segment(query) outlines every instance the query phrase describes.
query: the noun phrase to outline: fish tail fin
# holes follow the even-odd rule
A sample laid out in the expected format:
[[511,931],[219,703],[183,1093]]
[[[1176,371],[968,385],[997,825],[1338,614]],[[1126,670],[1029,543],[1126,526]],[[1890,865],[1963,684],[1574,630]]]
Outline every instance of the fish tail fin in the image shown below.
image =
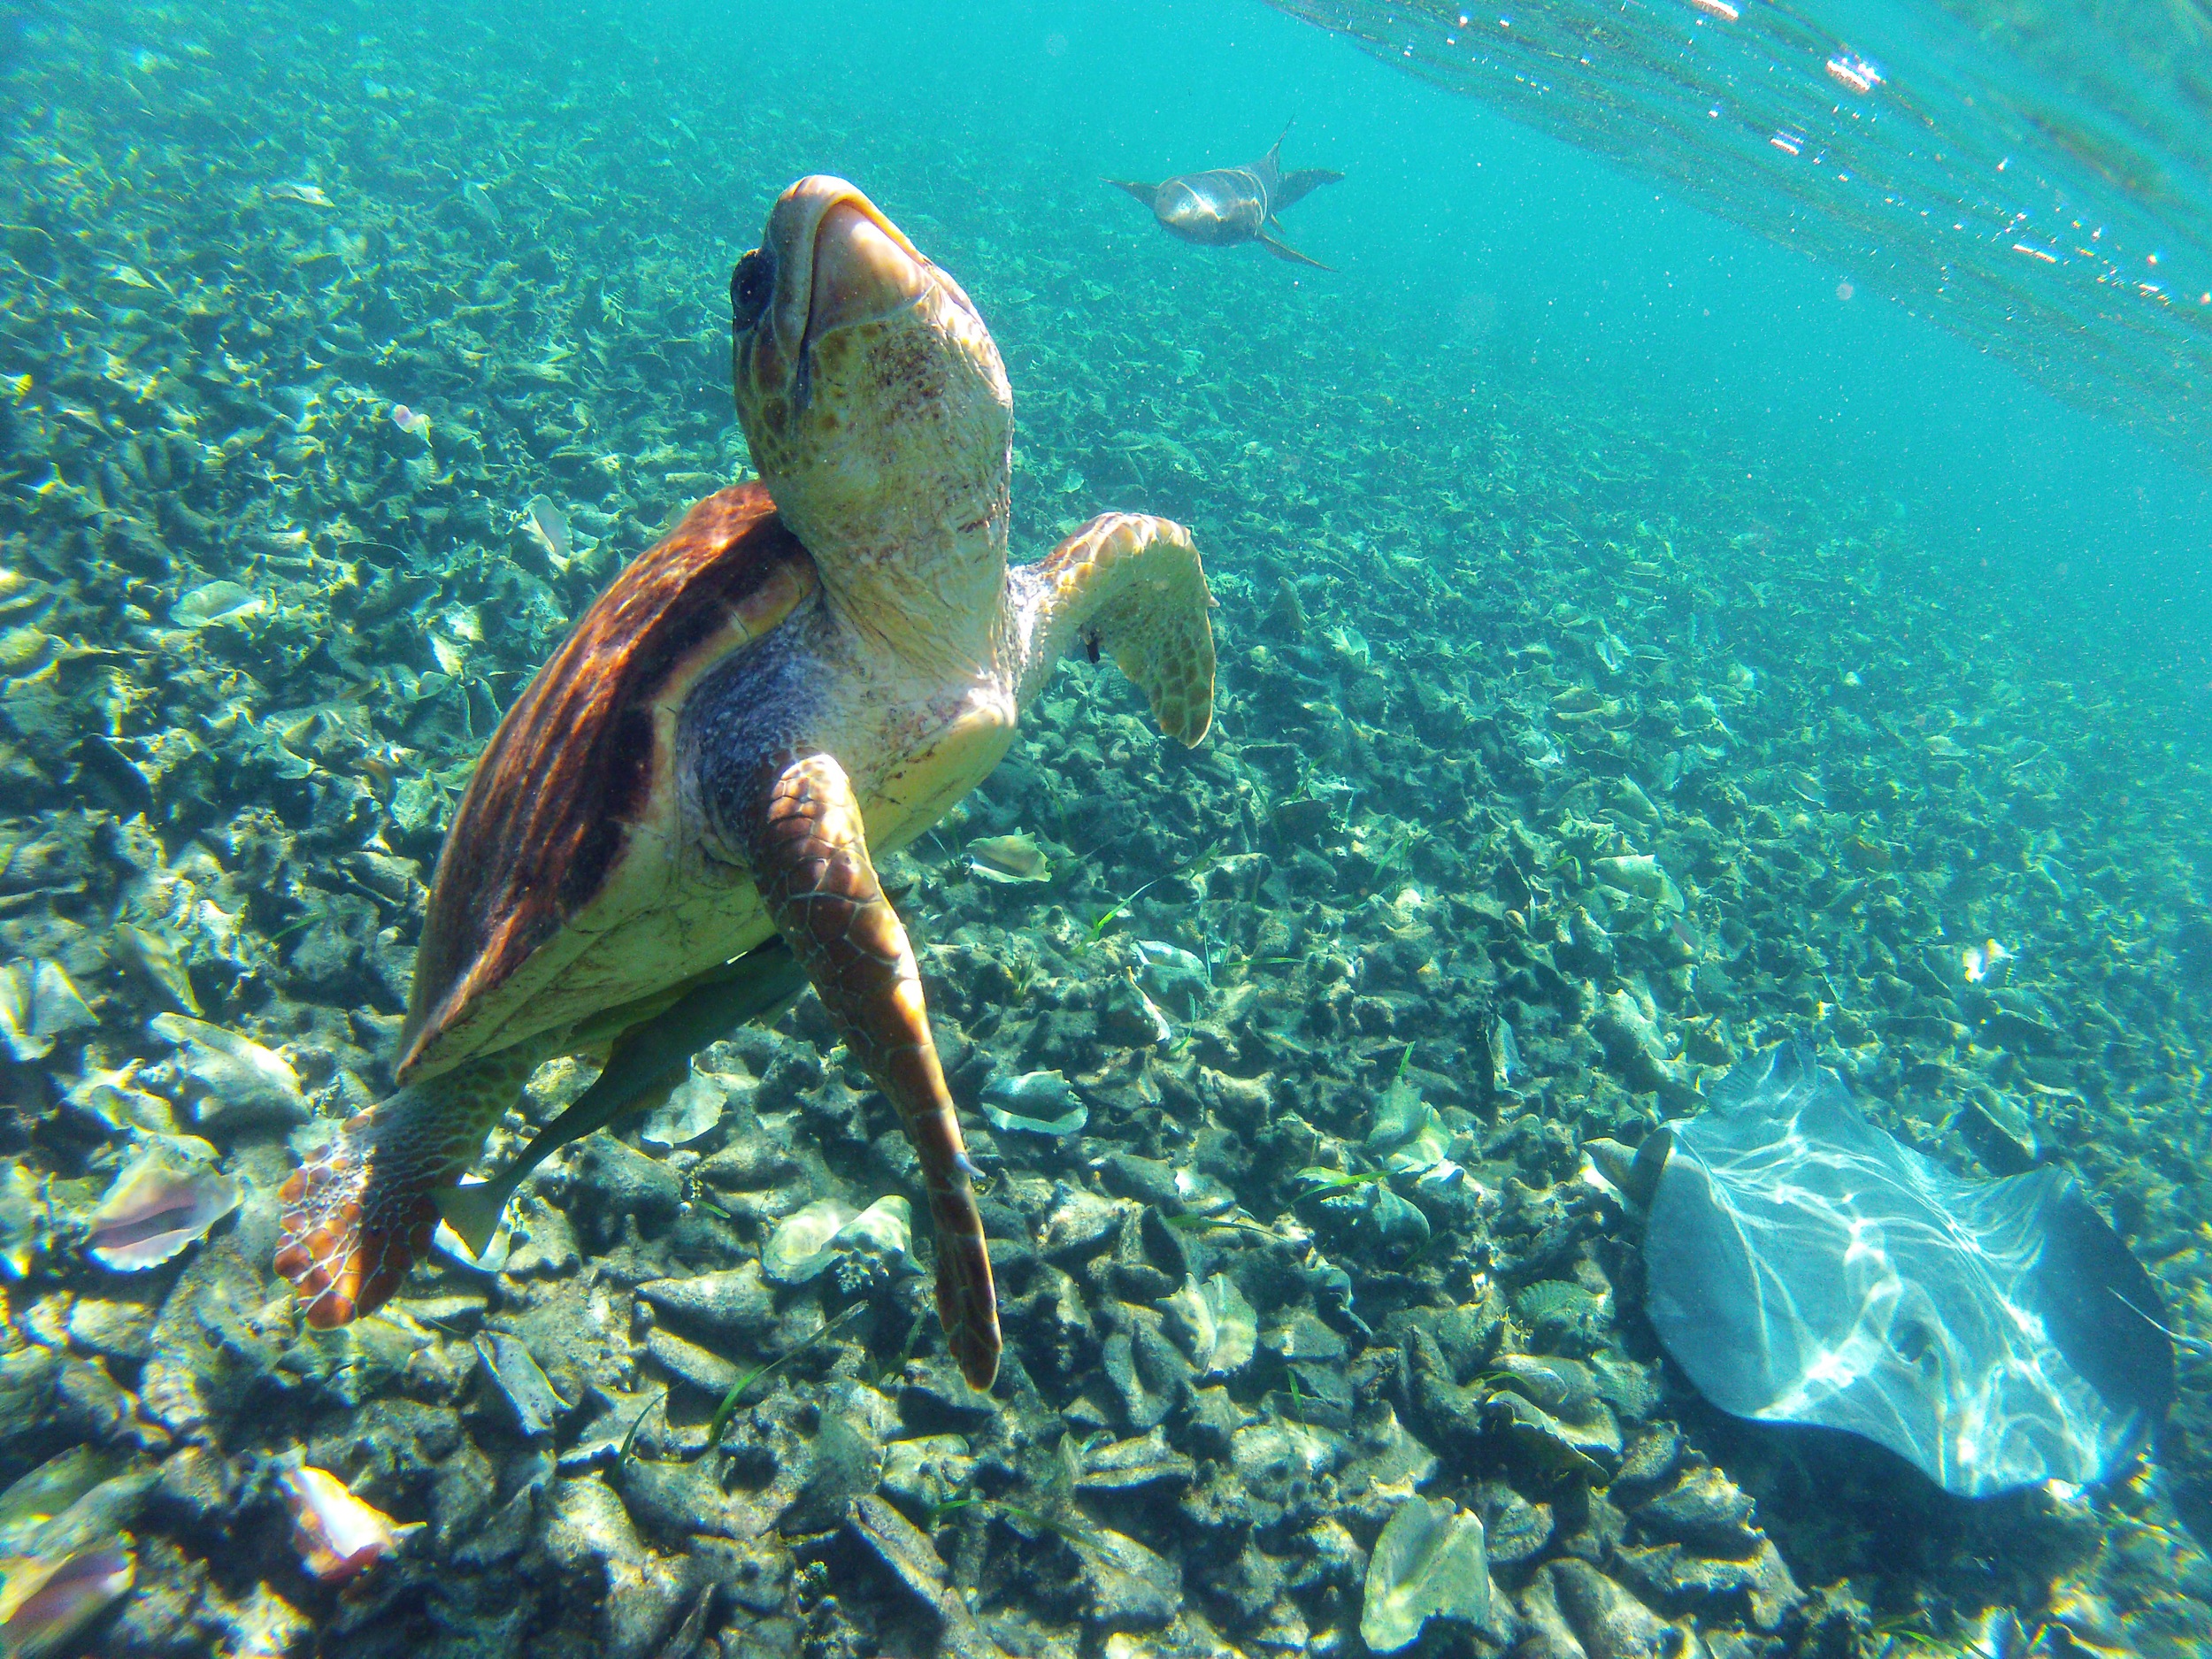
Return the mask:
[[1279,188],[1280,178],[1279,153],[1282,143],[1294,124],[1294,117],[1269,149],[1248,170],[1258,180],[1265,201],[1271,204],[1268,210],[1271,214],[1271,207]]
[[375,1311],[394,1295],[412,1265],[427,1256],[440,1216],[434,1189],[451,1186],[480,1151],[488,1132],[515,1100],[538,1054],[511,1049],[400,1092],[347,1121],[324,1147],[307,1156],[279,1191],[283,1213],[273,1268],[292,1284],[308,1325],[330,1329]]
[[512,1182],[504,1179],[436,1188],[431,1195],[440,1215],[467,1246],[472,1256],[481,1257],[494,1237],[512,1192]]
[[1341,180],[1345,175],[1340,172],[1322,168],[1309,168],[1282,175],[1273,198],[1273,207],[1278,211],[1296,203],[1317,188]]

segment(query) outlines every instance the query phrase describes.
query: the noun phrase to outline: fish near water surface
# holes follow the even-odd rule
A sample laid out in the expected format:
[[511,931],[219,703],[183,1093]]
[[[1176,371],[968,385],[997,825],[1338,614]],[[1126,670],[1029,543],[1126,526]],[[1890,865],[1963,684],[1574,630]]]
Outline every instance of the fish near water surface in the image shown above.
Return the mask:
[[1254,241],[1280,258],[1325,270],[1333,269],[1288,247],[1276,235],[1278,211],[1298,202],[1317,187],[1342,180],[1343,173],[1314,167],[1284,174],[1279,166],[1279,150],[1288,126],[1263,157],[1249,165],[1176,175],[1156,184],[1118,180],[1107,180],[1150,206],[1158,222],[1174,236],[1203,245],[1225,247]]

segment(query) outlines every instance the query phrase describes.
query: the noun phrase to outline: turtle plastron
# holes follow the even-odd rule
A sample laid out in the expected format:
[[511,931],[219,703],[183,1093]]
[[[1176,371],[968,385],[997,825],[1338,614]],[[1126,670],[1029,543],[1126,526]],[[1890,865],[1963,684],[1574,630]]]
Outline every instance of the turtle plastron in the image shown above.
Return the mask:
[[933,1043],[913,951],[901,921],[885,897],[869,856],[861,808],[842,765],[826,753],[787,750],[772,757],[760,771],[757,798],[741,805],[731,829],[739,835],[757,887],[847,1044],[896,1110],[918,1158],[936,1234],[938,1310],[955,1357],[972,1386],[987,1390],[995,1377],[1001,1347],[993,1276],[972,1187],[973,1170]]

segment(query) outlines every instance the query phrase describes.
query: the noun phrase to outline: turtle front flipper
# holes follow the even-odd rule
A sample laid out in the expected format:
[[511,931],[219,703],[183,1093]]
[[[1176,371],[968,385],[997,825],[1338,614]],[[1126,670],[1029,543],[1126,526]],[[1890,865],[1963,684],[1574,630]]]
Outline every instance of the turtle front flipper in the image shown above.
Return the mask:
[[1079,645],[1094,663],[1103,650],[1143,692],[1164,733],[1190,747],[1202,741],[1210,726],[1216,658],[1208,613],[1212,602],[1198,554],[1187,529],[1171,521],[1145,515],[1110,513],[1094,518],[1035,564],[1010,570],[1018,703],[1025,708],[1043,688],[1063,653]]
[[819,752],[780,755],[768,764],[759,795],[738,826],[753,879],[777,927],[791,948],[853,1054],[895,1106],[919,1160],[937,1240],[937,1293],[941,1321],[963,1375],[979,1391],[990,1387],[1002,1348],[992,1272],[972,1182],[973,1171],[930,1031],[917,964],[902,925],[882,892],[867,849],[862,811],[844,770],[833,757]]
[[329,1143],[308,1156],[280,1188],[281,1231],[273,1265],[294,1287],[308,1325],[328,1329],[376,1311],[395,1294],[410,1269],[427,1255],[439,1217],[434,1190],[455,1182],[479,1154],[491,1128],[516,1100],[541,1053],[541,1045],[524,1045],[465,1064],[439,1077],[406,1087],[342,1125]]

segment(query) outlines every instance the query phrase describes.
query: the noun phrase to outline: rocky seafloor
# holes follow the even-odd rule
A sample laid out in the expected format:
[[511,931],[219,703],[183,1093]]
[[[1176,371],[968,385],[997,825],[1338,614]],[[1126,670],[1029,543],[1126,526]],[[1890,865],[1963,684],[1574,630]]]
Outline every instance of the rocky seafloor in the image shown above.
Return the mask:
[[[1349,303],[1228,261],[1210,289],[1077,180],[1018,235],[944,180],[969,164],[806,112],[770,81],[703,147],[680,115],[715,65],[611,34],[580,70],[572,37],[392,10],[35,12],[9,65],[0,520],[0,1257],[8,1310],[0,1362],[0,1634],[28,1653],[697,1655],[1358,1654],[1371,1552],[1414,1491],[1483,1520],[1488,1610],[1429,1621],[1416,1652],[1550,1659],[2093,1650],[2178,1655],[2212,1638],[2206,1372],[2185,1353],[2179,1402],[2143,1470],[2109,1489],[1954,1501],[1875,1450],[1724,1418],[1670,1368],[1640,1311],[1639,1231],[1584,1149],[1633,1146],[1734,1058],[1802,1031],[1893,1133],[1970,1173],[2054,1161],[2078,1172],[2159,1281],[2177,1331],[2211,1332],[2205,1046],[2212,1008],[2201,717],[2148,676],[2093,662],[1895,512],[1483,361],[1449,365],[1344,323]],[[1161,744],[1111,672],[1067,667],[986,787],[887,872],[918,944],[939,1041],[981,1167],[1009,1353],[988,1401],[949,1365],[902,1212],[913,1158],[812,1002],[710,1048],[667,1109],[546,1165],[481,1263],[442,1253],[384,1313],[336,1333],[305,1330],[270,1266],[278,1186],[301,1145],[381,1094],[443,818],[498,713],[618,563],[744,458],[718,386],[720,285],[775,188],[826,157],[860,180],[975,296],[1004,346],[1018,398],[1017,534],[1032,550],[1100,506],[1148,507],[1192,522],[1221,602],[1216,733],[1191,754]],[[317,1470],[388,1520],[299,1548]],[[494,1140],[495,1159],[588,1081],[556,1064]],[[533,537],[522,508],[557,503],[573,541]]]

